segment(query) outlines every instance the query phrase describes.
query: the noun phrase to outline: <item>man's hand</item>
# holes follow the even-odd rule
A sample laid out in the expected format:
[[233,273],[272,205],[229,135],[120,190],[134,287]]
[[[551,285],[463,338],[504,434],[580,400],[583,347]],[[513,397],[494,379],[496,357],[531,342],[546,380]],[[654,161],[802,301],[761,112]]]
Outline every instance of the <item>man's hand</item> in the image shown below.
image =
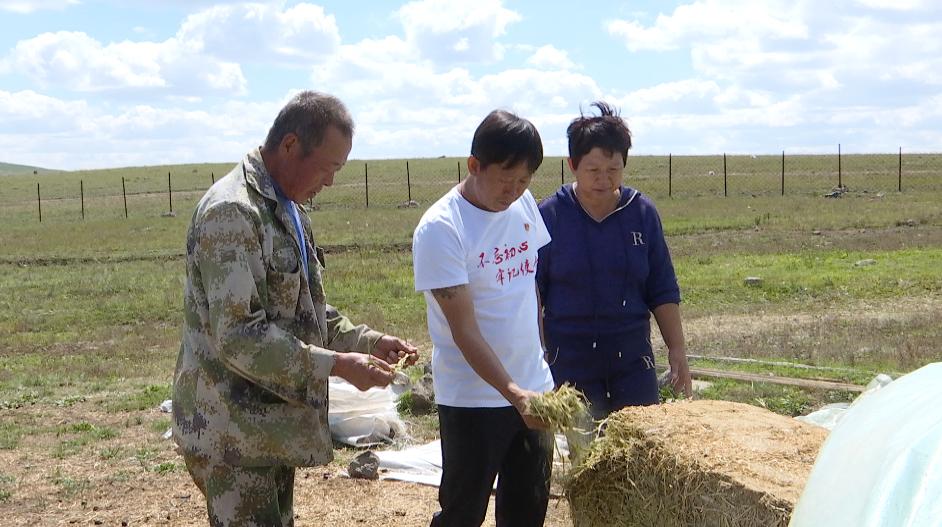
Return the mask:
[[668,359],[670,371],[670,382],[674,389],[678,393],[682,393],[688,398],[692,396],[692,382],[685,350],[669,350],[668,355]]
[[371,353],[373,356],[390,364],[397,364],[401,358],[406,357],[405,365],[410,366],[416,363],[418,357],[417,348],[413,345],[397,337],[389,335],[383,335],[376,343]]
[[394,378],[392,367],[386,362],[380,359],[359,353],[336,353],[335,358],[335,363],[330,375],[338,376],[346,380],[361,391],[374,387],[387,387]]
[[537,417],[527,413],[528,402],[531,397],[540,395],[536,392],[517,388],[514,390],[512,400],[510,401],[520,414],[525,423],[528,428],[536,430],[548,430],[550,425]]

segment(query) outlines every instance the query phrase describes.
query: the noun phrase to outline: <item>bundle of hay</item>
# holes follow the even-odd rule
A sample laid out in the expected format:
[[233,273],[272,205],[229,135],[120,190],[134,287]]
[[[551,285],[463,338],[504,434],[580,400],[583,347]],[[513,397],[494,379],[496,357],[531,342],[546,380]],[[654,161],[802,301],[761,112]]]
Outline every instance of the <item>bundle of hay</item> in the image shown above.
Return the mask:
[[561,433],[566,437],[571,464],[575,465],[580,462],[590,442],[595,436],[596,424],[591,418],[587,405],[587,400],[583,394],[568,384],[564,384],[553,391],[537,395],[528,400],[527,412],[545,422],[553,433],[557,434]]
[[663,405],[627,408],[610,416],[603,437],[593,442],[582,463],[574,469],[566,484],[574,525],[578,527],[612,526],[677,527],[696,526],[786,526],[827,431],[750,405],[720,401],[682,401]]

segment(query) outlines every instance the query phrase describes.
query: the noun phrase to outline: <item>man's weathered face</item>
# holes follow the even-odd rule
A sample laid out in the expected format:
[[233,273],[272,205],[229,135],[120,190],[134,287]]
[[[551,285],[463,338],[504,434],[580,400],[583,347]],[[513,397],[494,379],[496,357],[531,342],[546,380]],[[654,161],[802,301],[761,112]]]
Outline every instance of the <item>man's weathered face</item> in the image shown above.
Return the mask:
[[345,164],[352,147],[352,139],[335,127],[331,126],[326,129],[324,140],[305,155],[300,143],[296,141],[291,145],[287,147],[284,180],[281,184],[284,192],[291,200],[300,203],[308,200],[321,191],[323,187],[332,185],[335,175]]
[[499,164],[493,163],[482,169],[478,160],[472,156],[469,160],[469,171],[476,176],[476,198],[485,209],[496,212],[506,210],[515,201],[520,198],[531,182],[533,174],[529,170],[525,162],[521,162],[511,167],[506,167]]

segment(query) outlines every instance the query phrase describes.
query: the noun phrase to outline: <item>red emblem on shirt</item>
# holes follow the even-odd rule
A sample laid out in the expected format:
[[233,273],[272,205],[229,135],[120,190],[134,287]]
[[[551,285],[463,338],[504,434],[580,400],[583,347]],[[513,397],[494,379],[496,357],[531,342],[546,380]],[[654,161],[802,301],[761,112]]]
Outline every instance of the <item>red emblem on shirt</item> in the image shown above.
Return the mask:
[[530,224],[528,223],[524,223],[524,230],[528,232],[530,228]]

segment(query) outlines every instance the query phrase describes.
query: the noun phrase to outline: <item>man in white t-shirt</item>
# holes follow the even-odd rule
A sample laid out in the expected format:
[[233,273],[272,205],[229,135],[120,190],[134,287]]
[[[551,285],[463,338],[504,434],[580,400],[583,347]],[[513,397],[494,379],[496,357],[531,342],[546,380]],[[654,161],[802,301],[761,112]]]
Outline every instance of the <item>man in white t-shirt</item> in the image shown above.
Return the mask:
[[420,221],[412,238],[416,290],[425,292],[429,331],[433,345],[432,365],[435,396],[438,405],[443,464],[443,475],[439,495],[441,510],[432,519],[431,526],[478,526],[482,524],[495,478],[499,476],[496,497],[497,526],[543,525],[548,501],[553,439],[542,422],[525,412],[528,398],[554,388],[550,371],[543,358],[538,321],[539,304],[535,283],[538,250],[551,240],[534,199],[527,188],[544,155],[540,135],[532,123],[506,111],[492,111],[475,131],[468,162],[468,177],[429,208]]

